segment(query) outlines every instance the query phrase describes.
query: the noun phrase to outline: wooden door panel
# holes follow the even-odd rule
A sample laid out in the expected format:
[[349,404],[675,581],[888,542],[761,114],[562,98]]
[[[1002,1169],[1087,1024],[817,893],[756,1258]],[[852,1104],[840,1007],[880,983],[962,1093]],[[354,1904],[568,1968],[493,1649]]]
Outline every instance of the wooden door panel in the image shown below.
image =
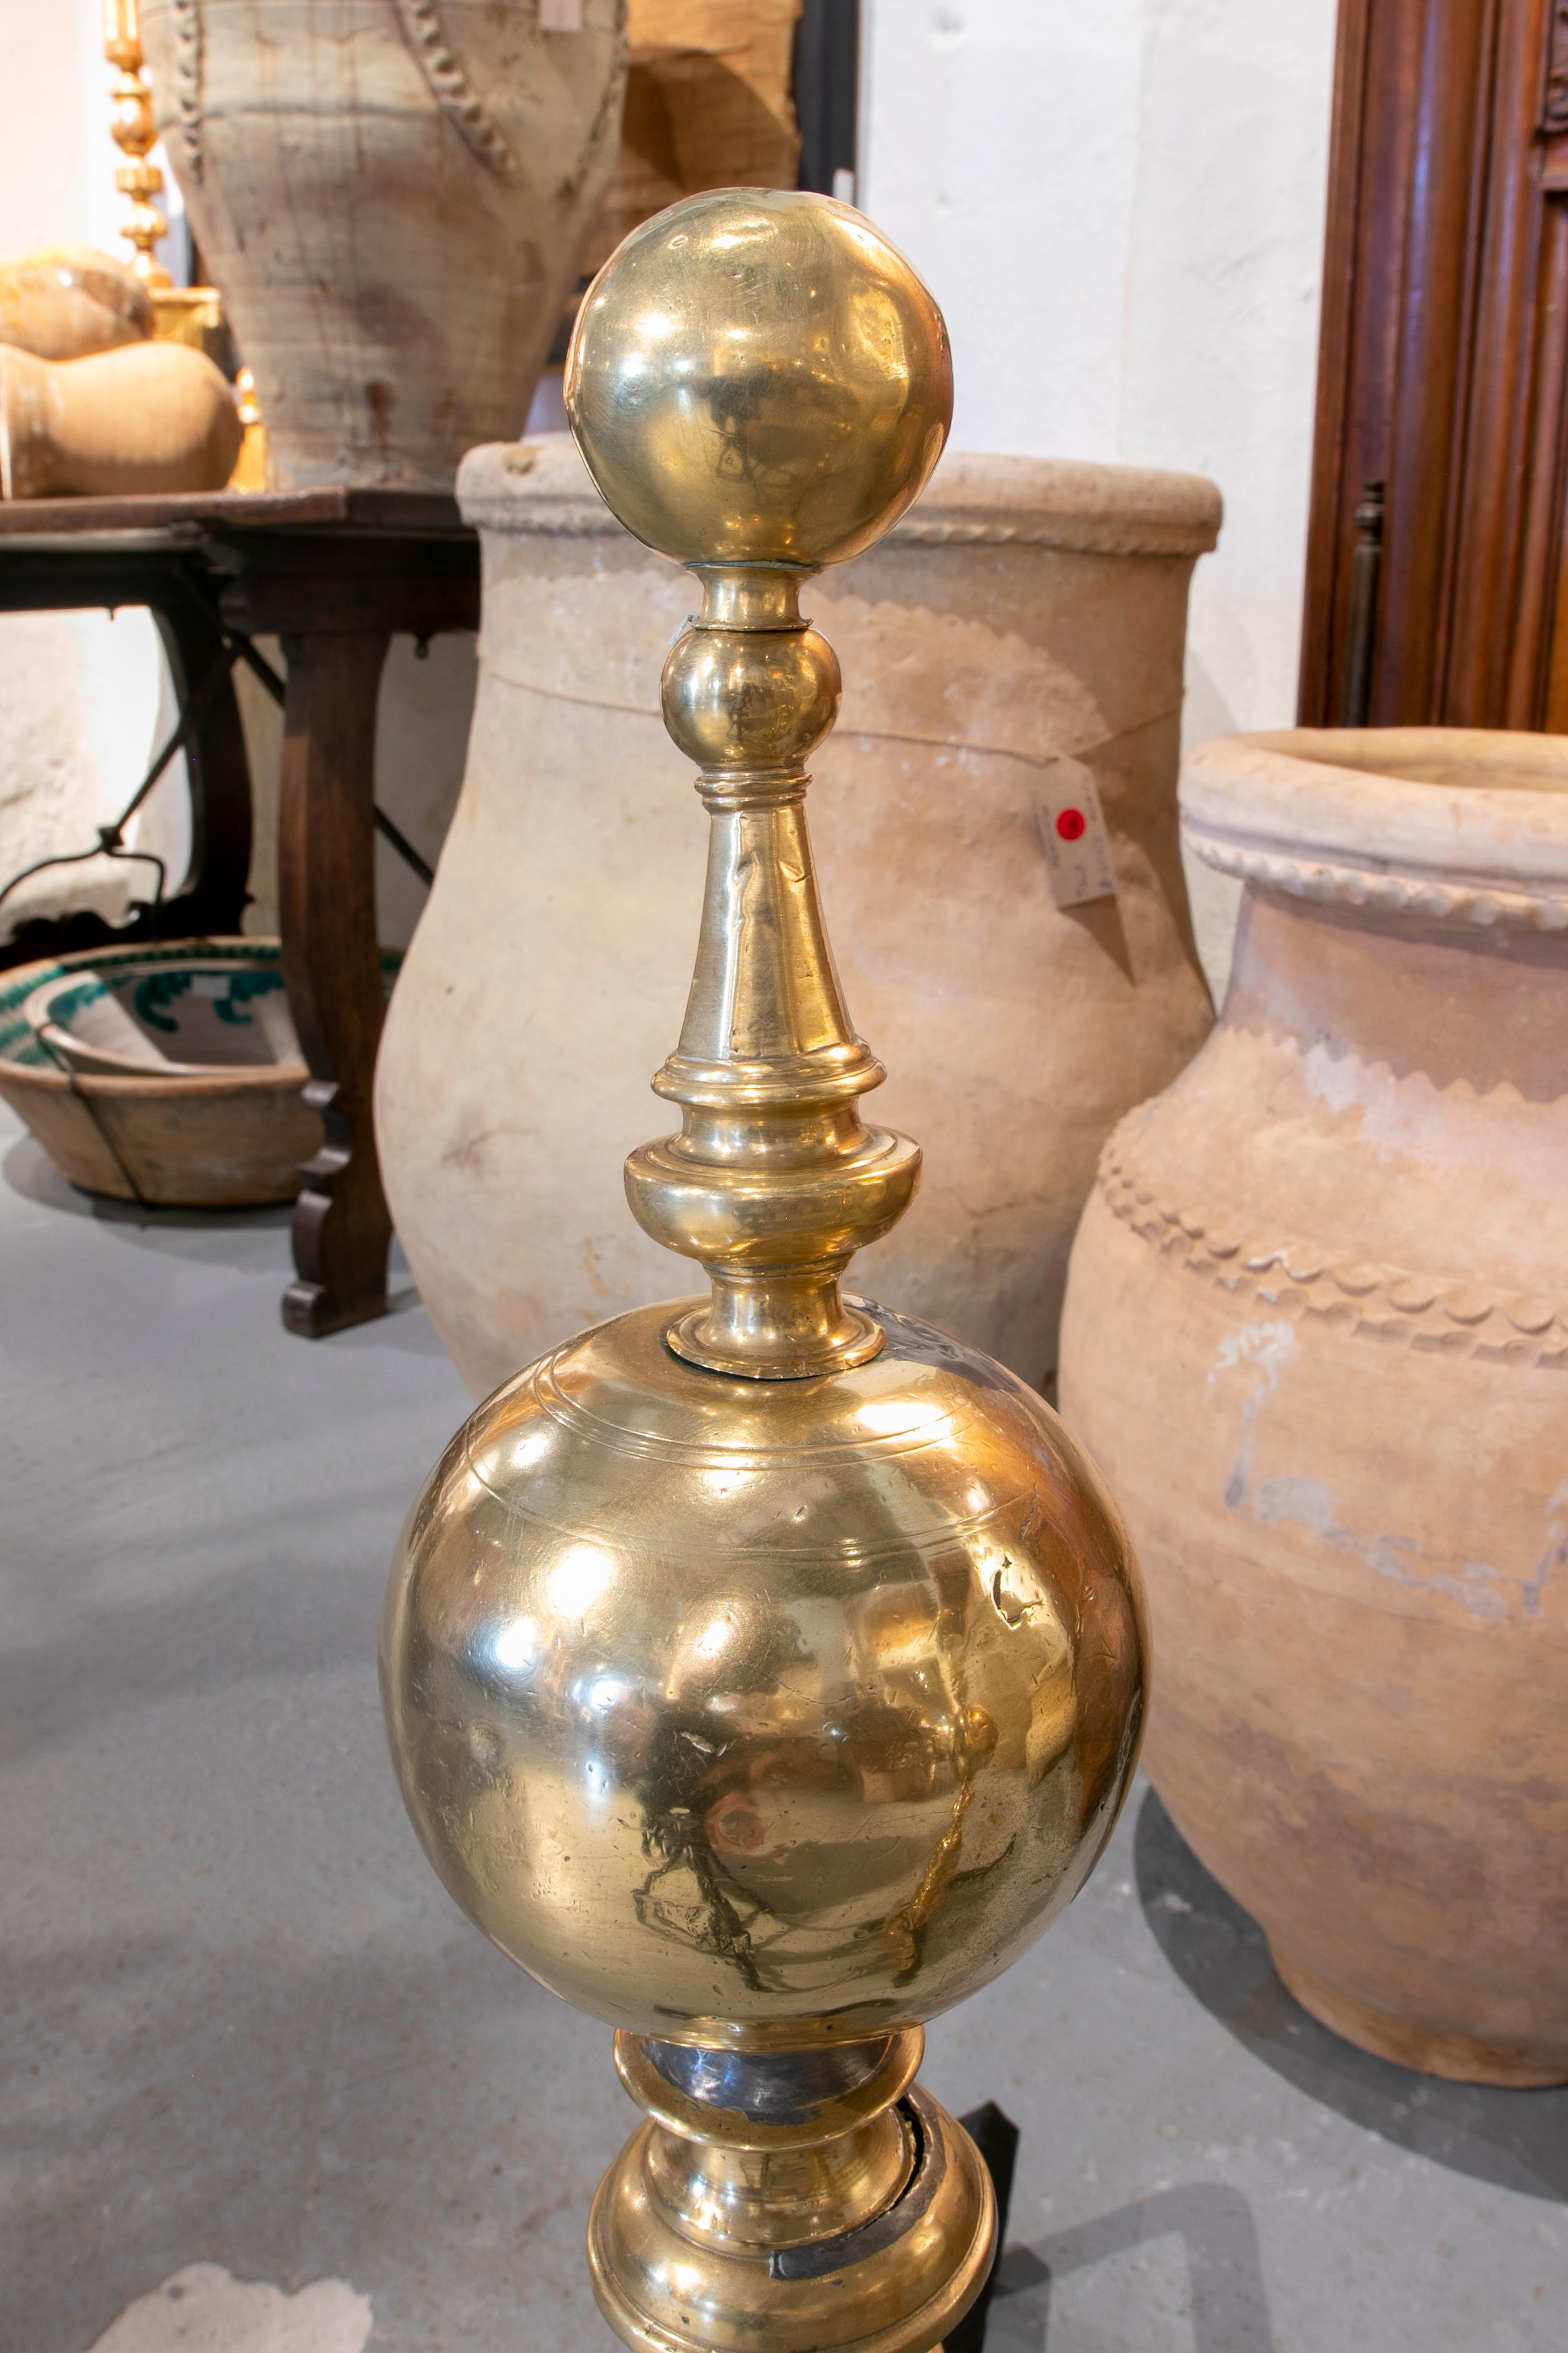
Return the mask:
[[[1564,553],[1565,384],[1568,380],[1568,0],[1342,0],[1337,70],[1300,694],[1303,721],[1335,722],[1350,653],[1346,634],[1354,511],[1367,481],[1385,484],[1384,549],[1369,715],[1373,723],[1560,726],[1568,723],[1568,656],[1553,641]],[[1548,90],[1562,111],[1561,135],[1547,123]]]

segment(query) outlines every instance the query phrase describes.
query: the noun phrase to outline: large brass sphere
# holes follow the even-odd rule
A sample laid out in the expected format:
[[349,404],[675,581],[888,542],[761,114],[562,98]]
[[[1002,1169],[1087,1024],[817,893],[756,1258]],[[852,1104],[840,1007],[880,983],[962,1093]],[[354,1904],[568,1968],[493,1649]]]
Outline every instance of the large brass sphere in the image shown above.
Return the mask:
[[853,556],[878,536],[920,495],[942,448],[952,407],[952,364],[942,312],[907,262],[858,211],[816,195],[748,188],[691,198],[636,229],[606,264],[584,297],[570,347],[564,384],[567,416],[605,501],[637,537],[682,563],[783,562],[816,566]]
[[475,1412],[411,1511],[388,1595],[381,1655],[391,1743],[405,1801],[431,1862],[458,1902],[504,1952],[574,2005],[642,2035],[757,2049],[870,2034],[926,2020],[991,1979],[1071,1900],[1109,1835],[1133,1763],[1141,1715],[1145,1632],[1138,1576],[1117,1513],[1085,1459],[1041,1398],[994,1364],[917,1323],[875,1309],[889,1341],[875,1361],[817,1381],[739,1382],[682,1364],[662,1343],[668,1306],[623,1315],[539,1361]]

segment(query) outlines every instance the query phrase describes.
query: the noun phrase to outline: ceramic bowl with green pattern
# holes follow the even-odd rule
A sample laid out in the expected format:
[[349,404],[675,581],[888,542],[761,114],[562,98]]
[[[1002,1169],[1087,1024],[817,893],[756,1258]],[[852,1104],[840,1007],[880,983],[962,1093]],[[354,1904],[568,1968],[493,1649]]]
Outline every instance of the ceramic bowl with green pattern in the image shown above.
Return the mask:
[[[299,1191],[301,1166],[322,1147],[321,1117],[305,1100],[306,1071],[286,1013],[279,941],[245,937],[105,946],[0,972],[0,1098],[26,1123],[64,1177],[89,1192],[155,1206],[228,1208],[289,1201]],[[400,958],[384,951],[383,976],[389,988]]]
[[37,988],[23,1006],[24,1018],[42,1047],[62,1069],[100,1075],[200,1077],[226,1069],[296,1068],[302,1082],[306,1074],[275,948],[258,957],[237,943],[234,953],[197,953],[59,975]]

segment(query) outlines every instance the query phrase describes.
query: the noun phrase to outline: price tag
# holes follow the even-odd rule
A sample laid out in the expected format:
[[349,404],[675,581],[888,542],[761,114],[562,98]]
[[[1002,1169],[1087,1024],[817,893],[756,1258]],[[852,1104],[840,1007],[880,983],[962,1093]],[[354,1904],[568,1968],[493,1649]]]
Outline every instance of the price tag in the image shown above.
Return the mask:
[[542,31],[579,32],[584,29],[584,14],[583,0],[539,0],[539,21]]
[[1036,800],[1037,824],[1049,871],[1053,897],[1058,907],[1068,908],[1116,893],[1117,884],[1107,830],[1094,775],[1083,763],[1065,758],[1047,763]]

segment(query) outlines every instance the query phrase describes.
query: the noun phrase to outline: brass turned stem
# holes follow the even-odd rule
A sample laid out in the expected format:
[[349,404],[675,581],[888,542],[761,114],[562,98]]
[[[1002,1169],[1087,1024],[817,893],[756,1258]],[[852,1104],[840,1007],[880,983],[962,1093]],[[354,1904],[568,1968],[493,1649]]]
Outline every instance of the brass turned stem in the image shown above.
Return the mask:
[[131,217],[121,232],[133,247],[135,273],[150,290],[168,290],[173,283],[167,269],[154,259],[153,249],[166,233],[168,222],[155,201],[164,185],[163,170],[148,160],[157,139],[150,92],[142,75],[143,55],[137,0],[104,0],[104,46],[107,60],[118,69],[113,90],[112,136],[128,161],[115,171],[115,185],[132,203]]
[[886,1072],[850,1024],[826,937],[805,824],[806,759],[829,731],[837,712],[841,679],[831,647],[799,614],[799,590],[813,568],[778,564],[692,565],[704,590],[702,609],[672,647],[663,675],[663,712],[672,740],[700,764],[698,791],[711,818],[706,890],[694,976],[679,1043],[652,1083],[682,1110],[681,1134],[636,1151],[626,1165],[631,1210],[653,1239],[701,1262],[711,1282],[711,1303],[675,1319],[666,1339],[679,1356],[708,1368],[758,1379],[805,1378],[866,1362],[884,1345],[879,1325],[840,1297],[839,1279],[853,1252],[890,1229],[917,1187],[921,1155],[910,1140],[863,1124],[858,1102]]

